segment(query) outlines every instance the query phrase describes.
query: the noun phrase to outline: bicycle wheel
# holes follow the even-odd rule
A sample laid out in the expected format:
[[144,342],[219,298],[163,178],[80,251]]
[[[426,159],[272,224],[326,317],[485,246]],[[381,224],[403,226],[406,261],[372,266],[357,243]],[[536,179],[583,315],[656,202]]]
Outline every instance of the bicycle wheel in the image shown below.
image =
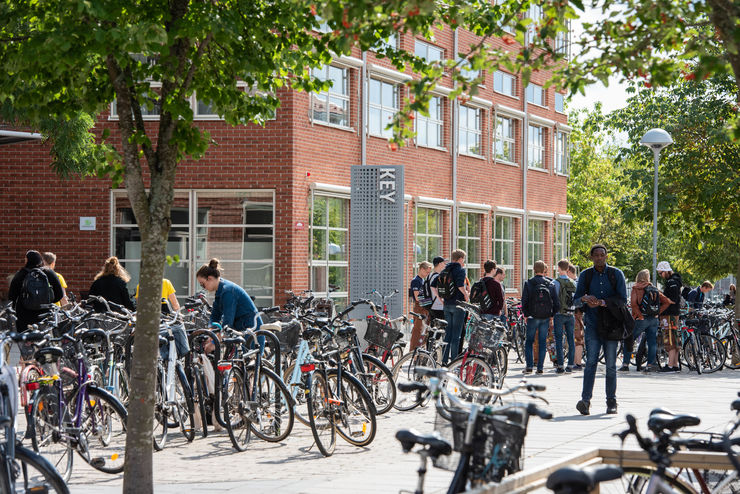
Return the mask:
[[207,425],[208,413],[205,401],[208,394],[205,384],[205,380],[202,369],[198,366],[194,366],[193,371],[193,379],[194,395],[193,397],[195,402],[194,405],[199,413],[202,430],[201,431],[202,437],[208,437],[208,423]]
[[721,370],[725,363],[726,357],[726,349],[719,338],[710,334],[701,334],[699,338],[703,356],[703,371],[706,373],[713,373],[719,370]]
[[168,430],[168,408],[166,404],[166,398],[164,372],[162,365],[158,364],[155,388],[155,402],[153,418],[153,446],[156,451],[161,451],[166,445]]
[[377,415],[381,415],[392,409],[396,399],[396,387],[391,370],[378,359],[367,354],[363,354],[362,356],[366,371],[361,377],[361,381],[369,393],[376,408]]
[[39,388],[34,395],[28,428],[32,432],[31,439],[33,450],[45,457],[65,481],[70,480],[73,464],[73,451],[70,439],[67,433],[63,431],[63,419],[60,415],[57,386]]
[[[652,475],[657,471],[652,467],[623,467],[623,475],[618,479],[607,482],[602,482],[599,484],[600,492],[606,493],[633,494],[646,494],[648,485]],[[663,480],[675,491],[682,494],[694,494],[696,491],[687,483],[674,471],[668,470]]]
[[[419,382],[427,383],[429,378],[425,376],[418,376],[415,370],[418,367],[423,367],[436,368],[437,366],[433,358],[425,351],[418,350],[414,352],[405,354],[396,364],[392,370],[393,378],[396,384],[397,390],[400,383]],[[417,399],[417,393],[409,393],[397,392],[394,408],[401,411],[408,411],[420,405],[423,400]]]
[[[278,442],[283,440],[291,433],[294,423],[295,414],[291,405],[293,401],[285,384],[273,371],[267,368],[261,368],[259,381],[255,400],[257,404],[255,419],[250,425],[253,433],[259,438],[268,442]],[[254,367],[249,367],[247,371],[247,381],[251,390],[254,377]]]
[[501,387],[503,385],[503,381],[508,371],[508,361],[509,347],[501,345],[496,348],[494,355],[496,366],[492,366],[498,373],[497,387]]
[[177,421],[174,427],[179,427],[183,435],[188,442],[193,442],[195,435],[194,404],[192,392],[182,368],[179,364],[176,366],[175,385],[175,395],[173,398],[174,417]]
[[58,494],[69,494],[69,490],[62,476],[56,471],[51,463],[42,456],[20,445],[16,445],[15,449],[14,468],[11,469],[14,475],[13,481],[15,493],[27,493],[40,492]]
[[328,384],[334,397],[341,401],[336,408],[337,413],[335,423],[337,432],[344,440],[353,445],[360,447],[369,445],[374,439],[376,432],[376,410],[371,397],[367,390],[357,378],[345,370],[342,371],[341,395],[338,391],[338,369],[330,369],[327,374]]
[[514,335],[513,335],[515,350],[517,354],[517,362],[522,363],[525,356],[525,350],[526,328],[525,323],[519,321],[514,327]]
[[703,358],[699,352],[699,346],[694,337],[691,337],[685,341],[683,347],[683,353],[686,364],[690,370],[694,370],[700,375],[702,371]]
[[130,387],[129,378],[123,362],[119,362],[115,364],[113,390],[114,396],[126,407],[128,406]]
[[733,335],[729,335],[725,337],[723,342],[725,346],[726,354],[726,359],[724,364],[726,368],[733,369],[740,369],[740,347],[738,344],[738,342]]
[[[454,374],[463,381],[466,385],[473,386],[494,387],[497,381],[497,377],[495,372],[488,362],[481,358],[474,356],[468,356],[463,363],[463,357],[456,359],[448,366],[449,372]],[[446,379],[443,385],[447,391],[466,401],[471,401],[476,397],[466,392],[455,382]],[[443,411],[453,407],[443,391],[442,395],[443,409],[437,411],[446,419],[451,421],[451,416]]]
[[308,416],[306,387],[302,378],[298,378],[298,382],[292,382],[292,378],[295,366],[295,362],[291,362],[285,369],[283,377],[283,380],[287,385],[294,400],[294,416],[302,423],[307,426],[310,426],[310,422]]
[[83,458],[87,462],[94,468],[106,473],[119,473],[123,471],[125,458],[126,428],[127,412],[121,403],[114,397],[106,391],[94,386],[86,386],[87,398],[83,403],[82,418],[80,433],[81,438],[84,438],[85,445],[78,446],[78,451]]
[[222,390],[222,401],[223,411],[228,433],[233,445],[236,450],[241,452],[245,451],[251,439],[251,432],[250,421],[247,415],[249,398],[243,374],[240,368],[236,367],[232,367],[224,376],[224,384]]
[[307,404],[308,415],[313,436],[315,443],[322,454],[327,457],[332,455],[336,446],[336,432],[334,412],[333,408],[334,404],[330,401],[331,397],[326,379],[322,374],[315,372],[308,379],[308,384],[309,390]]

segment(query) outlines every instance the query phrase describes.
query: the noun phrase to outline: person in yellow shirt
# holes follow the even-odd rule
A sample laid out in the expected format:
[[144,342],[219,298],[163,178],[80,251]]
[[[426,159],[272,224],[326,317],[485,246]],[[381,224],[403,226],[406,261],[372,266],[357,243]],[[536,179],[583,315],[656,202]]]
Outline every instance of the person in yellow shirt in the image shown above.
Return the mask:
[[[176,292],[174,287],[170,280],[164,278],[162,286],[162,313],[168,313],[169,309],[166,301],[170,301],[168,302],[174,311],[179,311],[180,307],[179,303],[176,296]],[[135,297],[138,301],[139,287],[138,283],[136,289]]]
[[[63,296],[61,300],[54,303],[58,306],[65,306],[69,303],[66,293],[67,284],[63,276],[55,271],[60,283],[63,292]],[[45,264],[50,270],[55,270],[55,265],[57,257],[54,253],[50,252],[46,252],[41,255]]]

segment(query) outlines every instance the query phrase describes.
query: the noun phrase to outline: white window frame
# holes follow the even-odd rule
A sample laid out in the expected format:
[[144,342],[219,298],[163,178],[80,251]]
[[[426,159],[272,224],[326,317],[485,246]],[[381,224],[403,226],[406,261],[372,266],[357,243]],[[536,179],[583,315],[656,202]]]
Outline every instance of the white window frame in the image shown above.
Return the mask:
[[[444,98],[437,96],[430,96],[429,116],[428,117],[416,111],[415,128],[417,134],[416,141],[417,146],[426,147],[437,149],[444,149]],[[419,128],[425,128],[426,142],[422,142],[419,137]],[[432,101],[436,101],[436,114],[432,114]],[[436,144],[430,142],[429,136],[436,135]]]
[[[415,56],[422,58],[429,63],[443,62],[445,58],[445,50],[422,40],[416,39],[415,42],[414,52]],[[432,56],[434,54],[437,56]]]
[[[543,87],[540,85],[531,82],[527,85],[526,92],[526,99],[528,103],[545,108],[546,108],[546,93]],[[539,100],[536,100],[535,97],[539,93]]]
[[[458,108],[458,154],[477,157],[483,157],[482,140],[482,109],[470,106],[460,105]],[[477,147],[480,153],[469,152],[467,143],[471,135],[477,142]],[[474,112],[475,127],[468,127],[468,121],[470,116],[470,112]],[[465,146],[460,145],[465,142]],[[463,135],[466,138],[463,140]]]
[[[344,268],[347,273],[347,287],[346,291],[325,292],[317,291],[312,292],[315,297],[329,297],[335,299],[347,299],[349,295],[349,207],[350,199],[349,194],[337,193],[331,191],[319,190],[313,190],[311,197],[309,228],[309,256],[308,260],[309,272],[309,286],[314,288],[316,280],[314,278],[314,267],[326,267],[324,284],[329,288],[329,275],[331,267],[335,267]],[[347,254],[344,261],[330,260],[328,253],[329,236],[330,231],[337,231],[346,233],[346,243]],[[345,227],[329,227],[328,204],[331,199],[346,201],[347,212],[346,219],[347,222]],[[313,246],[313,236],[315,230],[321,230],[325,231],[325,236],[327,259],[314,259]],[[326,199],[327,208],[326,221],[326,225],[318,226],[314,224],[315,197],[321,197]]]
[[[508,272],[513,274],[515,269],[515,249],[516,241],[515,237],[517,216],[513,216],[498,214],[493,215],[492,242],[492,258],[503,268]],[[499,250],[503,250],[504,243],[510,247],[510,262],[506,262],[501,256]],[[497,228],[501,219],[503,223],[508,221],[508,232],[503,231],[506,227],[502,225],[502,229]],[[510,238],[503,235],[504,232],[510,234]]]
[[[463,249],[466,253],[466,257],[465,262],[469,280],[473,283],[479,279],[481,275],[481,261],[480,257],[481,249],[481,241],[482,215],[480,211],[471,211],[462,209],[458,211],[458,229],[456,237],[456,249]],[[469,232],[467,219],[468,215],[472,215],[476,220],[477,232]],[[472,250],[468,247],[472,241],[478,247]],[[461,221],[463,217],[466,218],[466,222]],[[461,231],[464,223],[464,229],[461,233]],[[475,275],[470,274],[475,273]]]
[[[434,207],[429,207],[422,204],[416,204],[414,212],[414,266],[417,268],[421,261],[432,261],[433,257],[438,256],[443,256],[444,234],[444,215],[447,210]],[[422,252],[428,252],[429,248],[430,240],[434,242],[439,242],[439,252],[427,259],[422,259],[420,262],[417,256],[416,247],[418,246]],[[429,212],[438,215],[438,233],[429,233]],[[425,210],[425,217],[424,232],[419,232],[419,209]]]
[[543,18],[543,7],[540,5],[538,5],[533,2],[530,6],[525,16],[533,21],[527,26],[526,35],[526,39],[527,43],[531,43],[538,26]]
[[[329,70],[334,69],[342,71],[342,79],[346,93],[337,91],[334,86],[330,87],[325,91],[318,92],[311,92],[310,96],[309,111],[310,119],[312,123],[331,126],[344,129],[351,129],[351,111],[350,88],[350,72],[348,68],[329,64],[322,67],[313,69],[312,75],[317,77],[317,72],[324,71],[322,81],[329,80]],[[331,122],[331,114],[330,103],[332,98],[338,99],[346,102],[347,108],[346,125],[338,123]],[[326,111],[327,121],[314,117],[313,107],[315,100],[323,101],[326,106],[327,112]]]
[[[399,102],[400,96],[400,90],[398,84],[379,78],[371,77],[368,82],[368,116],[367,123],[368,127],[367,131],[369,135],[385,138],[392,138],[392,129],[387,129],[388,121],[384,121],[383,116],[383,112],[392,112],[391,118],[395,117],[400,108]],[[393,101],[389,103],[383,100],[383,88],[385,84],[393,87],[392,97]],[[380,116],[379,121],[381,128],[375,129],[371,128],[370,115],[374,111],[379,113]],[[380,103],[373,103],[371,93],[374,82],[380,84],[379,88],[380,92],[378,99]]]
[[564,106],[565,104],[565,95],[561,93],[557,92],[555,92],[554,97],[554,108],[556,112],[564,114],[565,112]]
[[[495,161],[510,164],[517,165],[516,125],[517,119],[511,117],[507,115],[496,115],[496,120],[495,137],[492,150]],[[509,144],[511,151],[511,155],[507,157],[502,157],[498,152],[498,147],[499,143],[504,144]],[[502,124],[506,121],[508,122],[510,135],[505,135],[503,132],[503,128]]]
[[[531,169],[546,170],[545,161],[545,128],[541,126],[528,123],[527,156],[527,167]],[[539,140],[534,140],[533,131],[539,134]],[[534,160],[538,157],[539,161]]]
[[567,176],[569,175],[569,134],[562,131],[557,131],[555,141],[556,145],[555,154],[555,173]]
[[554,275],[557,275],[557,263],[562,259],[570,259],[570,222],[562,221],[557,221],[553,224],[555,225],[553,252],[553,271]]
[[[545,249],[546,227],[546,220],[535,218],[535,219],[529,218],[527,228],[527,280],[533,276],[533,265],[536,260],[545,260]],[[541,228],[541,239],[537,238],[533,240],[533,231],[531,226],[536,225]],[[533,247],[536,246],[541,250],[541,255],[534,256]]]
[[[517,94],[517,81],[516,77],[511,74],[498,70],[494,71],[494,81],[493,86],[494,92],[505,95],[509,97],[518,99]],[[507,80],[511,85],[511,92],[506,92],[505,88]]]

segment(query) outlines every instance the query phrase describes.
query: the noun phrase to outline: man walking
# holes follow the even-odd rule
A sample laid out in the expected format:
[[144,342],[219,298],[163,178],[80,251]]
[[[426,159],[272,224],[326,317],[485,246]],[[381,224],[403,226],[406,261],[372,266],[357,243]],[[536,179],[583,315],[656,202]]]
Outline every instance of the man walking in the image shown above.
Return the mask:
[[560,307],[558,295],[551,280],[543,275],[548,267],[543,261],[539,260],[533,264],[534,276],[525,282],[521,300],[523,313],[527,318],[527,330],[525,344],[525,367],[524,374],[530,374],[533,369],[533,347],[535,334],[538,334],[538,351],[537,374],[543,374],[543,370],[546,348],[546,340],[548,332],[550,318],[558,312]]
[[677,330],[681,303],[682,279],[679,273],[674,273],[668,261],[660,261],[657,266],[657,272],[659,277],[663,278],[664,282],[664,294],[672,303],[660,312],[659,321],[660,326],[663,332],[663,340],[664,348],[668,354],[668,361],[665,367],[661,368],[659,372],[670,373],[679,372],[678,359],[678,337]]
[[464,267],[466,256],[465,250],[457,249],[451,253],[451,260],[437,279],[437,290],[443,289],[440,285],[444,285],[446,295],[444,299],[444,314],[447,325],[444,340],[447,344],[443,354],[442,365],[446,366],[449,361],[457,357],[465,319],[465,312],[455,304],[459,301],[469,301],[469,294],[465,283],[466,273]]
[[605,245],[597,244],[590,249],[590,256],[594,266],[581,271],[573,299],[576,306],[581,305],[585,307],[584,319],[587,362],[585,367],[581,400],[577,403],[576,408],[582,415],[590,414],[590,406],[600,350],[603,346],[606,361],[606,414],[617,414],[616,388],[617,382],[616,363],[618,340],[607,339],[606,335],[601,332],[602,327],[600,311],[607,311],[607,300],[614,297],[623,304],[627,302],[625,278],[621,270],[607,265],[607,251]]
[[[574,339],[575,319],[574,315],[575,309],[573,302],[576,285],[568,276],[568,271],[570,264],[569,259],[563,259],[558,262],[558,277],[552,282],[558,295],[560,308],[553,318],[553,327],[556,346],[557,366],[557,373],[560,374],[566,372],[571,374],[574,363],[575,353],[575,343]],[[568,344],[568,362],[564,368],[563,344],[563,333],[564,331]]]

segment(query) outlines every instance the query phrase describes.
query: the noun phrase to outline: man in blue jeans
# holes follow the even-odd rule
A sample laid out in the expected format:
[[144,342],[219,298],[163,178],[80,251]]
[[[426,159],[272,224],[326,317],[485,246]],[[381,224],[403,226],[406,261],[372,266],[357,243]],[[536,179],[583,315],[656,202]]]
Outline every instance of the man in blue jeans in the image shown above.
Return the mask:
[[[570,263],[568,259],[563,259],[558,262],[558,277],[553,281],[560,303],[560,310],[554,315],[553,322],[554,337],[556,345],[557,369],[558,374],[566,373],[571,373],[574,364],[575,352],[575,344],[574,337],[575,321],[573,300],[576,287],[575,283],[569,278],[568,273]],[[567,366],[564,367],[563,344],[563,333],[564,331],[568,344]]]
[[527,330],[525,344],[525,367],[524,374],[531,374],[533,367],[533,346],[535,334],[538,334],[538,353],[537,374],[543,374],[543,369],[546,351],[546,340],[549,328],[550,318],[559,311],[559,301],[557,293],[551,279],[544,276],[547,266],[543,261],[539,260],[533,264],[534,276],[525,282],[522,292],[521,300],[523,313],[527,319]]
[[457,357],[465,319],[465,312],[455,304],[459,301],[469,301],[469,294],[465,284],[466,272],[464,268],[466,254],[462,249],[457,249],[451,253],[451,261],[445,268],[454,282],[455,289],[450,297],[445,298],[444,303],[444,315],[447,325],[444,340],[447,344],[443,354],[442,365],[447,365],[448,361]]
[[594,266],[581,272],[574,296],[574,302],[576,306],[582,305],[585,309],[584,318],[585,328],[584,332],[587,360],[584,372],[582,396],[576,407],[579,412],[584,415],[590,415],[590,403],[593,393],[593,389],[600,350],[603,346],[606,360],[606,414],[617,414],[616,390],[617,378],[616,363],[618,340],[608,340],[600,336],[598,325],[599,315],[599,310],[606,310],[606,300],[612,297],[618,297],[626,305],[626,285],[624,275],[621,270],[606,264],[607,252],[606,247],[600,244],[595,244],[589,252]]

